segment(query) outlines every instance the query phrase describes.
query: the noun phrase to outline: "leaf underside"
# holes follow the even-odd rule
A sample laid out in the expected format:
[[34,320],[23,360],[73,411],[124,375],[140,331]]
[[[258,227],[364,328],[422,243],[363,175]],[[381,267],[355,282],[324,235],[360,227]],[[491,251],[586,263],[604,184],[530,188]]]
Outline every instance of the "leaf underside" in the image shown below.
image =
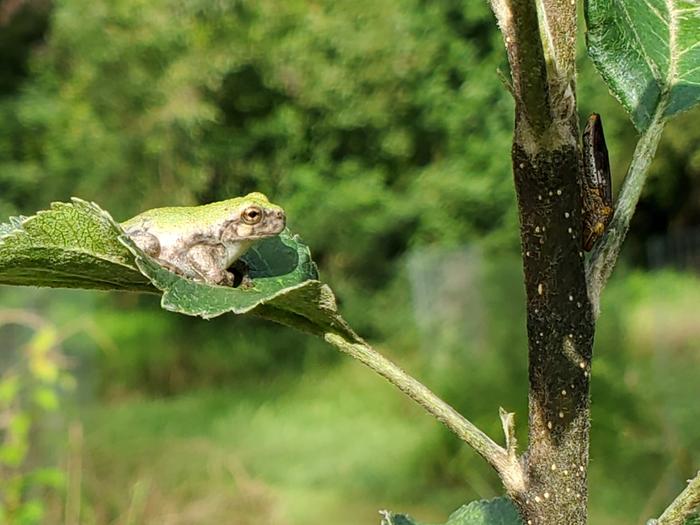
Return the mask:
[[645,131],[658,111],[664,119],[691,108],[700,100],[700,3],[696,0],[585,0],[588,53],[610,89],[629,114],[636,128],[641,132]]
[[[497,499],[475,501],[461,507],[450,515],[447,521],[444,525],[522,525],[522,521],[519,516],[517,511],[510,499],[502,497]],[[414,521],[411,517],[403,514],[395,514],[390,512],[384,511],[381,525],[423,525],[418,522]]]
[[237,314],[252,313],[285,324],[316,333],[330,330],[354,339],[358,338],[338,314],[334,295],[328,286],[319,281],[317,268],[306,245],[287,230],[276,237],[260,241],[241,258],[249,269],[250,285],[236,288],[212,285],[188,279],[167,270],[137,247],[108,213],[95,204],[75,198],[69,203],[53,203],[50,209],[42,211],[31,217],[16,217],[0,225],[0,284],[115,290],[162,293],[161,306],[167,310],[208,319],[230,312]]

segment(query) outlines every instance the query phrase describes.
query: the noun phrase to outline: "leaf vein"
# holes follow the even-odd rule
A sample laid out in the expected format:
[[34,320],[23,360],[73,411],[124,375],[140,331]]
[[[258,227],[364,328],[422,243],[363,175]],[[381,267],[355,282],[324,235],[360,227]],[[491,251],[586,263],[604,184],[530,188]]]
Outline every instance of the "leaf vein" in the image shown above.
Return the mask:
[[685,80],[687,80],[689,74],[691,74],[699,70],[700,70],[700,65],[684,72],[684,75],[682,75],[678,78]]
[[681,57],[692,50],[697,47],[700,47],[700,41],[699,41],[694,44],[684,49],[678,53],[678,57],[680,58]]
[[624,0],[616,0],[631,30],[634,37],[642,51],[640,53],[644,61],[649,68],[652,74],[657,80],[661,80],[661,75],[656,65],[650,60],[649,56],[646,52],[646,50],[642,40],[637,31],[634,21],[627,10]]
[[650,0],[643,0],[644,2],[652,13],[661,20],[664,24],[668,24],[668,20],[661,14],[655,6],[648,1]]
[[676,12],[680,14],[689,13],[696,13],[700,14],[700,6],[696,7],[692,7],[680,9],[676,9]]
[[670,93],[670,88],[674,83],[677,73],[678,52],[676,48],[676,43],[678,27],[677,11],[675,9],[674,0],[666,0],[666,4],[669,15],[669,68],[667,76],[667,94]]

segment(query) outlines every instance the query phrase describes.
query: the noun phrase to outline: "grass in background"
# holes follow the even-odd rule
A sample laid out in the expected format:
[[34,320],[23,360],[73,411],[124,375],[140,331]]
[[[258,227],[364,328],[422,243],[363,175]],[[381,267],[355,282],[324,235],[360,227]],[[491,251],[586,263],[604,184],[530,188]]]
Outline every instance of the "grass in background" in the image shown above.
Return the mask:
[[[268,353],[263,331],[246,344],[227,323],[196,323],[163,332],[145,330],[141,340],[143,356],[138,354],[129,322],[111,319],[120,313],[99,308],[91,314],[86,294],[66,294],[71,300],[53,307],[39,291],[35,298],[25,290],[21,297],[4,296],[4,304],[21,306],[22,298],[60,325],[79,322],[90,328],[95,322],[112,343],[90,355],[86,338],[64,342],[79,382],[77,419],[81,433],[73,431],[66,493],[84,525],[191,524],[279,525],[378,524],[380,508],[408,511],[425,522],[439,522],[465,500],[498,494],[499,484],[481,459],[381,379],[346,358],[328,358],[328,348],[303,347],[306,336],[286,338],[290,331],[276,332],[281,341]],[[606,291],[596,342],[593,381],[592,461],[590,474],[592,522],[602,525],[634,525],[664,507],[700,462],[700,407],[697,403],[696,378],[700,363],[700,326],[697,322],[700,279],[689,274],[638,272],[618,275]],[[521,444],[525,447],[525,356],[520,275],[509,262],[503,260],[484,269],[484,338],[479,345],[461,344],[444,352],[436,365],[432,347],[422,347],[408,324],[388,345],[396,354],[396,360],[500,440],[496,411],[499,404],[517,412]],[[233,376],[224,373],[205,388],[208,369],[191,365],[212,355],[224,361],[228,345]],[[48,524],[65,523],[62,501],[48,503]],[[158,312],[144,317],[142,321],[163,331],[162,323],[180,317]],[[184,382],[168,383],[171,367],[194,375]],[[62,441],[66,435],[53,421],[45,440]],[[162,388],[132,387],[162,377]],[[260,364],[257,375],[243,375],[252,359]],[[199,355],[184,363],[181,356],[185,351]],[[99,383],[123,385],[116,390],[100,388]],[[181,348],[161,348],[181,339]],[[139,312],[129,309],[121,315],[132,318]],[[293,357],[276,364],[285,351]]]
[[700,460],[700,408],[698,401],[697,375],[700,368],[700,280],[697,276],[666,271],[648,273],[639,271],[624,275],[616,274],[603,296],[602,310],[597,333],[592,374],[592,420],[590,481],[591,522],[603,525],[638,524],[659,513],[685,486],[685,480],[697,471]]
[[420,496],[413,466],[415,456],[438,429],[437,424],[358,364],[348,362],[329,370],[318,369],[299,378],[244,388],[192,393],[165,400],[134,400],[109,406],[97,406],[84,413],[82,420],[85,429],[84,458],[85,523],[126,523],[136,492],[140,500],[140,516],[133,523],[156,524],[215,523],[248,524],[325,524],[331,515],[334,524],[378,523],[378,510],[386,507],[411,511],[426,519],[440,521],[462,498],[457,494],[447,494],[446,499]]

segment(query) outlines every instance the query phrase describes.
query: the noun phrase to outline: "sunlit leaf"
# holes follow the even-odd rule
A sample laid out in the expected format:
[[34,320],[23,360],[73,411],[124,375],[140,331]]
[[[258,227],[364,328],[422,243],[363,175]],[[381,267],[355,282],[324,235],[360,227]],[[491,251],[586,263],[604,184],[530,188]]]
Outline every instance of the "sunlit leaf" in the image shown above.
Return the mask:
[[5,284],[162,292],[162,307],[168,310],[209,319],[229,312],[239,314],[253,312],[257,315],[315,333],[331,330],[353,338],[357,337],[338,314],[334,295],[328,286],[319,281],[317,268],[306,245],[288,230],[276,237],[259,241],[242,259],[248,269],[249,282],[238,287],[218,286],[188,279],[167,270],[137,247],[108,213],[95,204],[74,198],[71,203],[53,203],[50,210],[42,211],[31,217],[11,218],[8,223],[0,225],[0,283]]
[[210,284],[185,278],[169,271],[139,249],[126,235],[120,239],[134,255],[138,267],[163,294],[161,304],[163,308],[171,311],[209,319],[229,312],[239,314],[254,312],[263,317],[313,332],[331,329],[347,335],[355,336],[338,314],[334,295],[328,286],[319,281],[317,269],[311,258],[309,248],[287,230],[277,237],[262,241],[242,258],[248,267],[252,281],[249,285],[235,288]]
[[49,210],[41,211],[30,217],[11,218],[8,223],[0,225],[0,284],[76,288],[90,288],[113,290],[155,291],[136,267],[131,255],[117,239],[121,233],[111,216],[95,204],[74,198],[71,203],[53,203]]
[[690,108],[700,100],[700,4],[694,0],[586,0],[587,42],[589,55],[611,90],[628,112],[636,128],[641,132],[646,129],[657,111],[663,111],[662,116],[669,117]]
[[33,393],[33,398],[36,404],[42,409],[48,411],[52,411],[57,409],[59,405],[59,400],[57,394],[53,389],[46,387],[38,387]]
[[[519,516],[511,500],[507,498],[495,498],[497,499],[475,501],[461,507],[449,516],[448,521],[443,525],[522,525],[522,521]],[[388,512],[383,513],[382,525],[422,525],[415,521],[409,516],[401,514],[396,514]]]

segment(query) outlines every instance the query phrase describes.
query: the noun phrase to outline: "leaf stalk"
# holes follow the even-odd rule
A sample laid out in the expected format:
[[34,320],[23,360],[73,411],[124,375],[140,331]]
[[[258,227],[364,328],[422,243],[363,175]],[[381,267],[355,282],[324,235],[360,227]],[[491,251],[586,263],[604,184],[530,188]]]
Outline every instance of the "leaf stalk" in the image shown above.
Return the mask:
[[649,520],[652,525],[680,525],[684,523],[687,517],[697,510],[700,505],[700,470],[693,479],[689,480],[688,484],[684,490],[682,491],[657,520]]
[[417,403],[481,455],[500,475],[507,490],[512,493],[523,492],[525,480],[523,470],[515,455],[496,443],[482,431],[424,385],[364,342],[352,342],[337,333],[325,332],[324,337],[326,342],[361,362],[393,384]]
[[613,270],[619,255],[647,177],[648,171],[654,156],[664,128],[666,120],[663,116],[666,108],[666,104],[660,104],[657,109],[648,127],[642,134],[636,146],[632,160],[617,200],[613,217],[603,237],[595,247],[588,261],[587,268],[588,293],[596,319],[600,311],[600,296]]

